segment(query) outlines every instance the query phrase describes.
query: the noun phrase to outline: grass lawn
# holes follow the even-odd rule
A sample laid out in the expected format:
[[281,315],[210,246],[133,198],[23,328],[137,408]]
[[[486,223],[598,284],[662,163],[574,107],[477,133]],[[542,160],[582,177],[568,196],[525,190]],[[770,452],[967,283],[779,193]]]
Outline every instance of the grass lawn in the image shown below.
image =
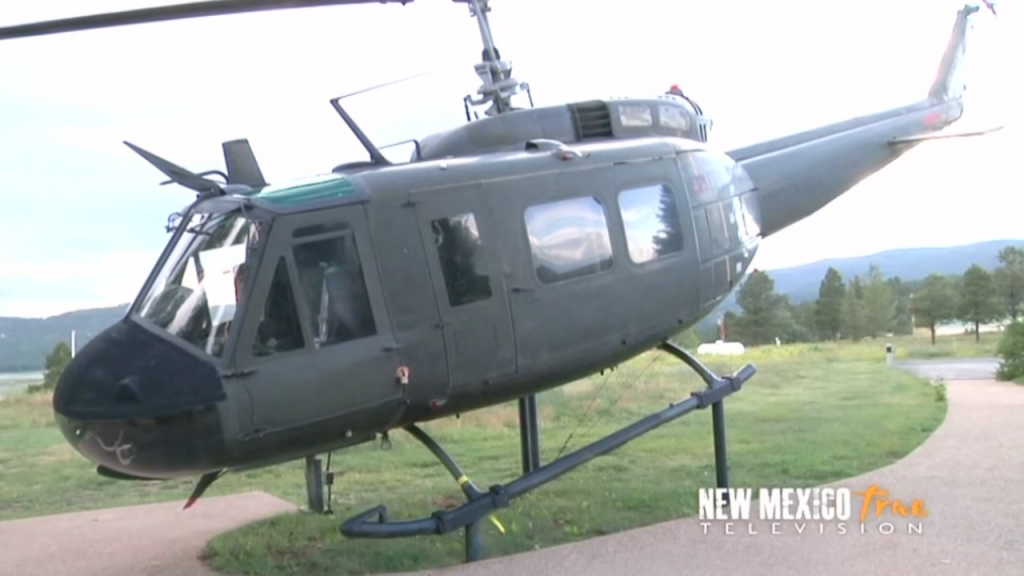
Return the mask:
[[[804,344],[750,349],[743,357],[705,361],[722,374],[752,361],[759,373],[726,403],[731,485],[744,487],[817,485],[884,466],[914,450],[941,422],[945,413],[944,397],[930,384],[901,371],[885,368],[884,340],[854,344]],[[342,519],[380,503],[388,504],[391,520],[417,518],[462,502],[461,491],[439,463],[411,437],[398,431],[390,451],[368,444],[334,454],[334,516],[290,513],[215,537],[203,555],[212,566],[225,572],[251,574],[343,574],[406,570],[461,562],[462,533],[385,541],[347,540],[337,530]],[[698,488],[715,485],[710,410],[703,410],[674,421],[518,500],[497,515],[508,532],[503,536],[490,522],[485,525],[485,555],[494,556],[558,544],[695,514]],[[48,396],[17,394],[0,400],[0,519],[187,498],[192,482],[120,482],[99,477],[92,466],[65,444],[52,422]],[[538,396],[543,461],[571,451],[684,397],[703,384],[680,363],[663,354],[649,353],[608,372]],[[480,487],[512,481],[519,469],[518,420],[514,402],[424,426],[462,465]],[[210,496],[259,489],[302,505],[306,501],[301,461],[223,478],[207,492]],[[941,340],[935,348],[962,355],[990,356],[995,343],[984,337],[980,346],[960,337]],[[896,339],[899,357],[931,357],[928,340]]]

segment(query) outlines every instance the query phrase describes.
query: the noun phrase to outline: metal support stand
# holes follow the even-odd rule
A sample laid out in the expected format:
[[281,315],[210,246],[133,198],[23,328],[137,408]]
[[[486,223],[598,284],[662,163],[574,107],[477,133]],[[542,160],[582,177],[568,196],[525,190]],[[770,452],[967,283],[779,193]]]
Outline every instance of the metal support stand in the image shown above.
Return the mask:
[[321,460],[315,456],[307,456],[305,459],[305,475],[307,494],[307,501],[309,510],[318,513],[322,513],[325,511],[324,488],[324,480],[322,464]]
[[522,466],[523,474],[527,474],[541,467],[540,466],[539,429],[536,399],[535,395],[522,397],[518,401]]
[[[728,488],[728,468],[726,440],[724,408],[723,400],[712,405],[712,421],[714,444],[716,475],[717,488]],[[724,493],[723,501],[727,504],[729,499],[728,492]]]
[[482,526],[482,522],[478,520],[470,523],[464,528],[465,548],[465,562],[468,563],[481,560],[483,552],[483,544],[482,539],[483,533]]
[[[712,422],[716,475],[716,483],[718,488],[728,488],[728,465],[724,408],[723,398],[711,404],[712,412]],[[710,389],[721,379],[701,363],[686,350],[670,342],[661,345],[662,350],[680,359],[694,370],[705,382]],[[728,493],[724,494],[723,501],[728,505]]]
[[465,558],[469,563],[482,557],[482,520],[488,516],[505,532],[493,514],[497,510],[507,508],[512,500],[527,493],[600,456],[606,454],[663,425],[696,410],[712,407],[717,479],[718,487],[728,487],[727,464],[725,443],[723,398],[739,390],[757,371],[750,363],[728,377],[717,376],[686,351],[668,341],[659,348],[680,359],[697,372],[707,384],[707,388],[573,452],[540,467],[536,439],[536,403],[532,396],[520,400],[523,464],[536,467],[507,484],[491,486],[488,491],[482,491],[465,475],[460,467],[441,446],[416,425],[410,425],[404,428],[431,451],[458,482],[467,499],[466,503],[453,509],[439,510],[424,518],[400,521],[389,521],[386,507],[382,505],[367,510],[350,518],[341,524],[340,532],[348,538],[395,538],[431,534],[444,534],[461,529],[465,530]]

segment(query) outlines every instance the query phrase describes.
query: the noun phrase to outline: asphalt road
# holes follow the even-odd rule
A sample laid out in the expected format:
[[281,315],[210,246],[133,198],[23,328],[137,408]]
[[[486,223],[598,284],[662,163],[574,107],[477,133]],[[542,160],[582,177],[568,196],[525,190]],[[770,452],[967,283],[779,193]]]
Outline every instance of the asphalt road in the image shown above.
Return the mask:
[[896,361],[893,366],[909,371],[919,376],[933,380],[986,380],[993,379],[1000,362],[998,358],[965,358],[963,359],[906,360]]

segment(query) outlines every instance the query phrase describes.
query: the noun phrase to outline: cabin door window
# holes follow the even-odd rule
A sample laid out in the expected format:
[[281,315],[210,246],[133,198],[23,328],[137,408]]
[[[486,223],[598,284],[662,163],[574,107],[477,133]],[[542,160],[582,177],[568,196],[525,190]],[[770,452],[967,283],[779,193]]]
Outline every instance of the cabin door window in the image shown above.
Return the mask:
[[432,220],[431,227],[449,302],[452,308],[491,298],[492,292],[480,235],[474,213],[464,213]]
[[297,314],[295,300],[285,258],[278,259],[259,323],[253,346],[253,355],[265,356],[304,348],[304,340]]
[[[347,229],[338,234],[298,244],[292,250],[298,276],[298,283],[304,297],[306,308],[304,312],[313,333],[313,342],[316,347],[322,347],[376,335],[377,331],[361,261],[359,257],[354,235]],[[302,236],[301,229],[296,232],[296,236]]]

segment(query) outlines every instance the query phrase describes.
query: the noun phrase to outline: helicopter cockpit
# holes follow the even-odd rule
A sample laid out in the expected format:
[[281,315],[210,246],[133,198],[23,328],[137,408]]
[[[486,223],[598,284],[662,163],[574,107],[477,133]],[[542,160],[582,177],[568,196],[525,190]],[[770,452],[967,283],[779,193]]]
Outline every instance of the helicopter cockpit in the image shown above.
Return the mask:
[[250,255],[255,252],[261,238],[262,222],[247,217],[242,208],[219,213],[191,211],[179,225],[185,227],[143,296],[134,306],[132,312],[176,337],[216,357],[220,357],[224,350],[236,312],[240,305]]

